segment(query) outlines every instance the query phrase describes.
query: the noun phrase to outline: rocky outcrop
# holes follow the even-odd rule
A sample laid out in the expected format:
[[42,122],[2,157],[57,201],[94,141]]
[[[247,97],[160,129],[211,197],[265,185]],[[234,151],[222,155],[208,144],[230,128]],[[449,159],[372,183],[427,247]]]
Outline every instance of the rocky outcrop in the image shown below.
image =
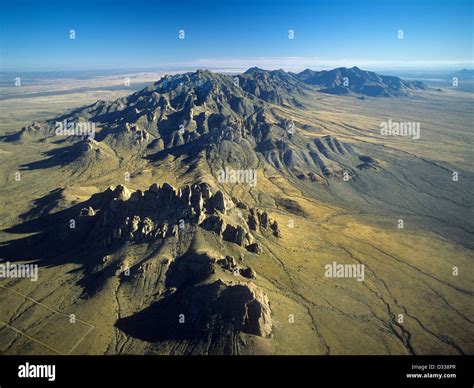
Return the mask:
[[258,254],[262,252],[262,250],[259,244],[257,243],[252,243],[245,248],[250,252]]
[[221,266],[222,269],[234,272],[238,271],[239,268],[237,263],[234,257],[226,255],[228,256],[224,257],[226,258],[220,259],[216,262]]
[[[236,205],[221,191],[214,191],[205,183],[184,186],[178,189],[165,182],[163,185],[153,184],[145,191],[138,190],[134,191],[123,185],[109,188],[102,193],[94,195],[79,212],[82,222],[78,223],[79,228],[90,228],[87,235],[97,237],[106,249],[106,254],[91,270],[91,293],[98,288],[97,280],[106,281],[107,277],[123,273],[126,268],[132,268],[132,279],[127,281],[135,282],[134,273],[140,278],[159,275],[161,311],[170,313],[170,325],[176,322],[175,308],[183,311],[192,326],[193,336],[198,337],[207,330],[210,321],[217,333],[232,331],[265,337],[270,336],[272,329],[271,313],[267,295],[251,282],[258,278],[256,272],[244,262],[243,256],[238,260],[229,255],[218,257],[205,253],[195,253],[190,246],[187,254],[177,257],[172,257],[164,264],[156,264],[154,268],[160,267],[160,271],[148,270],[152,264],[146,260],[135,265],[114,257],[113,251],[121,251],[125,244],[150,244],[150,249],[155,249],[153,244],[174,245],[158,240],[172,239],[182,241],[182,233],[191,234],[199,227],[217,235],[224,241],[237,245],[259,255],[263,251],[256,239],[278,234],[278,225],[265,211]],[[173,335],[183,328],[177,327]]]
[[90,207],[85,208],[82,208],[79,215],[82,216],[87,216],[92,217],[90,216],[95,216],[96,213],[95,212],[93,208],[89,206]]
[[9,134],[4,137],[5,141],[10,142],[22,143],[37,139],[46,136],[48,133],[48,129],[43,123],[39,123],[35,121],[32,124],[22,127],[20,131],[10,134]]
[[216,309],[222,317],[232,324],[236,330],[246,333],[264,337],[270,336],[272,329],[272,324],[271,313],[268,298],[264,292],[251,283],[240,283],[233,285],[223,286],[219,294],[216,305]]
[[241,276],[250,279],[255,279],[256,275],[255,271],[250,267],[240,267],[234,257],[227,255],[226,257],[221,259],[217,260],[217,264],[224,270],[230,271],[235,274],[239,274]]
[[225,222],[223,219],[216,215],[211,215],[205,219],[200,225],[200,226],[209,231],[211,231],[221,236],[226,228],[226,226]]
[[[117,328],[148,342],[157,342],[163,339],[170,340],[186,340],[192,343],[191,349],[204,348],[207,355],[210,337],[217,345],[221,352],[226,349],[233,354],[238,354],[236,351],[240,344],[236,344],[235,338],[241,333],[265,338],[271,336],[273,327],[270,304],[267,295],[260,289],[252,283],[242,281],[234,282],[220,279],[181,289],[173,290],[157,303],[129,317],[120,319],[116,324]],[[184,321],[180,323],[176,318],[179,314]]]
[[139,243],[176,236],[181,232],[190,228],[200,227],[216,234],[225,241],[236,244],[256,253],[261,252],[252,233],[279,236],[279,230],[277,222],[271,219],[266,212],[254,208],[238,207],[221,190],[213,193],[209,185],[205,183],[190,185],[177,189],[166,182],[160,187],[155,183],[150,186],[148,190],[143,191],[139,190],[133,191],[122,185],[109,187],[106,191],[93,197],[94,207],[81,209],[80,216],[88,215],[96,219],[94,235],[103,235],[104,244],[108,246],[117,241],[133,241]]
[[240,275],[249,279],[254,279],[256,278],[256,274],[254,270],[250,267],[247,267],[239,269]]
[[103,222],[96,226],[107,234],[105,240],[107,245],[118,239],[122,239],[139,242],[168,237],[177,235],[181,229],[187,226],[199,225],[206,217],[210,218],[207,224],[212,224],[214,213],[219,213],[225,200],[223,194],[212,196],[210,187],[206,184],[186,186],[178,190],[166,183],[160,187],[156,184],[151,185],[149,189],[144,192],[140,190],[132,191],[122,185],[109,188],[101,197],[102,207],[100,213]]
[[270,231],[274,236],[279,237],[280,233],[279,227],[277,221],[271,219],[266,211],[261,211],[252,207],[249,211],[247,222],[250,229],[254,231],[259,231],[266,232]]
[[246,246],[251,243],[253,239],[249,232],[246,231],[243,226],[238,225],[236,226],[228,224],[225,229],[221,237],[226,241],[232,242],[241,246]]
[[217,191],[210,199],[209,204],[211,209],[213,210],[217,210],[223,213],[225,213],[227,208],[225,198],[224,199],[224,195],[221,191]]
[[[175,291],[165,294],[171,304],[177,303],[188,318],[194,330],[200,331],[203,326],[209,327],[210,322],[216,322],[220,325],[230,326],[236,331],[265,337],[270,335],[272,330],[272,322],[270,305],[266,294],[254,284],[245,279],[255,279],[257,274],[249,267],[240,268],[237,262],[233,257],[228,255],[223,258],[215,258],[205,253],[198,254],[190,252],[172,262],[166,275],[166,283],[167,288]],[[218,267],[237,276],[230,281],[223,278],[215,280],[214,276]],[[201,319],[205,316],[205,321]]]
[[[211,215],[202,222],[200,226],[207,230],[211,231],[219,235],[225,241],[231,242],[244,247],[249,250],[248,246],[259,245],[254,242],[254,238],[251,233],[246,226],[228,224],[218,215]],[[277,228],[277,224],[275,223],[270,224]],[[279,229],[274,229],[277,231]]]

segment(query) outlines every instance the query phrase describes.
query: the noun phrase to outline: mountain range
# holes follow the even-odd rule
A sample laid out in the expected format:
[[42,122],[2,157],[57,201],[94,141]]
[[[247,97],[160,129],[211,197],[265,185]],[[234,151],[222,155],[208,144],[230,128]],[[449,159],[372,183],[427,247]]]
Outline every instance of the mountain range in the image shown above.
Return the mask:
[[[355,214],[380,211],[395,218],[400,210],[401,193],[416,198],[426,191],[431,192],[431,206],[422,206],[416,201],[402,200],[404,212],[421,217],[437,212],[437,217],[456,225],[464,208],[449,189],[432,187],[428,180],[443,172],[443,168],[421,158],[406,156],[324,128],[313,116],[318,98],[366,96],[379,100],[397,99],[428,91],[424,83],[380,75],[353,67],[317,72],[308,69],[300,73],[252,68],[238,75],[219,74],[204,70],[165,77],[141,90],[113,101],[101,101],[71,110],[44,122],[35,122],[2,137],[6,146],[44,150],[38,160],[27,160],[18,167],[23,174],[41,172],[47,178],[30,183],[31,206],[4,232],[23,236],[2,242],[0,255],[12,262],[26,260],[39,262],[44,273],[43,282],[52,281],[48,292],[63,297],[74,295],[63,308],[80,312],[91,320],[103,319],[96,326],[101,337],[91,347],[97,353],[215,354],[264,354],[295,351],[283,336],[309,335],[316,353],[329,353],[332,349],[328,324],[318,321],[318,313],[335,314],[356,322],[362,333],[379,324],[324,301],[332,298],[321,283],[316,287],[320,295],[313,295],[311,272],[300,272],[307,261],[300,247],[308,245],[309,258],[326,261],[347,254],[350,261],[356,257],[342,241],[327,236],[323,215],[329,220],[345,207]],[[382,324],[380,335],[393,352],[414,352],[410,330],[394,322],[390,308],[387,322]],[[394,302],[371,288],[388,287],[375,274],[364,292],[337,286],[332,292],[366,300],[361,304],[380,303],[381,312]],[[286,325],[287,315],[305,316],[293,335]],[[455,232],[441,224],[433,229],[450,239]],[[2,312],[18,321],[27,318],[19,311]],[[448,349],[456,341],[439,336],[440,345]],[[461,333],[455,349],[470,347]],[[72,124],[71,132],[57,133],[58,125]],[[60,288],[55,279],[70,277],[67,288]],[[469,250],[468,229],[459,242]],[[306,227],[297,231],[290,224],[296,220]],[[46,322],[47,317],[36,311],[38,322]],[[320,251],[309,247],[311,241],[318,241]],[[79,128],[92,128],[94,132],[74,132]],[[421,270],[422,283],[427,275]]]

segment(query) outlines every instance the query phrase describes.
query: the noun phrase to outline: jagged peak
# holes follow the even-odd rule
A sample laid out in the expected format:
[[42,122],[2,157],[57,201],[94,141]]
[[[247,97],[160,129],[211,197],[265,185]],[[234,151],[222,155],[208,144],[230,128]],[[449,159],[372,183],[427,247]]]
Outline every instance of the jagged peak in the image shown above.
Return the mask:
[[248,69],[243,73],[246,74],[252,74],[256,72],[265,72],[267,71],[258,67],[254,66],[255,67],[252,67]]
[[311,74],[315,72],[314,70],[307,68],[302,71],[296,74],[299,74],[297,75],[306,74]]

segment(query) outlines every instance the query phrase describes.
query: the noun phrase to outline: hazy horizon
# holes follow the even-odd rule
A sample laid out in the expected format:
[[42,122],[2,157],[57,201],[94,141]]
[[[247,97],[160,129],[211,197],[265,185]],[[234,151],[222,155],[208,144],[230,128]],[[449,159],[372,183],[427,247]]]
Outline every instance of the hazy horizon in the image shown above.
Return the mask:
[[289,66],[284,63],[274,63],[270,64],[256,60],[246,59],[241,66],[221,66],[203,63],[189,64],[182,66],[178,65],[167,65],[148,67],[120,68],[122,67],[75,69],[24,69],[2,68],[0,74],[28,74],[66,73],[68,74],[75,73],[82,74],[86,73],[121,74],[129,72],[172,71],[183,70],[187,71],[208,70],[218,72],[243,72],[250,68],[255,67],[270,71],[277,70],[283,70],[289,72],[300,72],[306,69],[309,69],[317,71],[330,70],[343,67],[348,68],[357,67],[364,70],[376,72],[398,72],[403,73],[407,72],[414,73],[450,73],[465,69],[474,70],[474,64],[471,62],[463,62],[425,67],[416,64],[398,65],[373,65],[356,62],[342,62],[344,63],[331,62],[326,65],[312,65],[311,63],[297,64]]

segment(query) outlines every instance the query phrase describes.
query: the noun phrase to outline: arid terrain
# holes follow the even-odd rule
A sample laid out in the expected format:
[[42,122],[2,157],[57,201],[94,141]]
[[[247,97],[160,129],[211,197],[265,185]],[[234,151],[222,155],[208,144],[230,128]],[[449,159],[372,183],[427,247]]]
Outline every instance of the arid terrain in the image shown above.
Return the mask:
[[[27,95],[5,94],[0,103],[0,258],[9,263],[39,265],[38,280],[3,278],[0,286],[0,354],[470,354],[474,353],[474,222],[473,93],[449,88],[435,88],[417,81],[382,76],[355,68],[296,73],[252,68],[238,75],[206,71],[160,76],[138,90],[68,85],[74,92]],[[382,135],[381,125],[390,121],[419,123],[419,137]],[[364,278],[327,276],[328,264],[363,265]],[[93,125],[94,135],[57,134],[57,123]],[[143,75],[136,82],[149,82]]]

